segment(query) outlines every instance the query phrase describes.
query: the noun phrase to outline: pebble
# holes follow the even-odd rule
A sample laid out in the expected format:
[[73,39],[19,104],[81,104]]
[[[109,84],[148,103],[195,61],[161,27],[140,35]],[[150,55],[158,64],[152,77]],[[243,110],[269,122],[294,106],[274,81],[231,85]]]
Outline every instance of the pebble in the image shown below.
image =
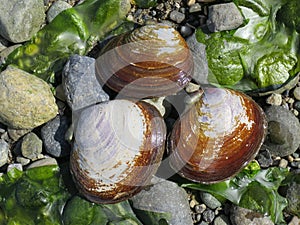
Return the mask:
[[69,155],[71,147],[68,141],[66,140],[65,135],[68,130],[68,129],[71,124],[69,117],[59,115],[50,121],[42,127],[41,132],[41,137],[43,141],[45,147],[45,151],[49,154],[55,157],[63,157]]
[[204,212],[206,210],[207,206],[204,204],[199,204],[195,205],[194,209],[196,213],[200,213],[200,214]]
[[29,40],[41,27],[44,22],[45,15],[44,10],[44,4],[43,0],[28,0],[24,1],[14,0],[2,0],[0,6],[0,35],[9,41],[16,43],[20,43]]
[[300,100],[300,87],[296,87],[293,91],[293,95],[296,100]]
[[24,157],[18,156],[16,158],[16,162],[20,163],[23,167],[24,166],[28,165],[31,161],[30,159]]
[[189,12],[191,13],[200,12],[202,9],[200,4],[198,3],[196,3],[192,5],[189,7]]
[[0,139],[0,167],[4,166],[7,163],[9,158],[8,159],[9,151],[9,144],[5,141],[2,139]]
[[293,216],[292,220],[287,224],[290,225],[299,225],[300,224],[300,220],[297,216]]
[[219,215],[221,216],[218,216],[214,219],[213,224],[214,225],[230,225],[230,222],[228,218],[224,215]]
[[210,223],[214,220],[215,216],[214,211],[210,209],[207,208],[202,214],[202,217],[204,221]]
[[267,104],[280,106],[282,103],[282,96],[281,94],[273,93],[266,99],[266,102]]
[[278,166],[281,168],[287,168],[288,164],[288,161],[285,159],[281,159]]
[[185,14],[182,13],[176,10],[172,10],[174,11],[171,11],[170,15],[170,19],[174,21],[179,24],[184,21],[185,17]]
[[27,169],[38,167],[52,165],[58,165],[56,160],[55,158],[47,157],[49,158],[45,158],[35,161],[28,166]]
[[298,111],[300,111],[300,101],[295,101],[294,104],[294,108]]
[[18,163],[12,163],[14,164],[9,164],[7,168],[7,172],[8,172],[15,168],[16,169],[20,171],[23,171],[23,167],[22,164]]
[[191,35],[192,35],[193,31],[193,30],[190,26],[184,25],[180,27],[180,33],[183,37],[187,37]]
[[293,113],[281,106],[269,106],[265,111],[268,123],[268,134],[266,139],[264,143],[270,151],[271,155],[276,156],[284,157],[294,153],[298,148],[300,144],[300,124],[298,119]]
[[64,90],[68,105],[70,106],[73,112],[77,110],[81,109],[94,104],[109,100],[109,96],[104,92],[101,86],[97,80],[95,73],[95,59],[86,56],[72,55],[64,68],[62,76],[62,82]]
[[181,225],[193,225],[193,221],[190,212],[190,208],[188,202],[188,198],[187,194],[183,188],[179,187],[176,183],[166,180],[155,177],[152,181],[154,185],[150,186],[150,188],[142,190],[139,194],[135,195],[131,200],[134,208],[139,209],[158,212],[163,212],[170,213],[172,216],[168,224]]
[[233,225],[274,225],[274,224],[269,217],[266,217],[261,214],[248,209],[242,208],[238,206],[233,206],[231,209],[230,219]]
[[237,7],[232,1],[231,3],[217,4],[209,6],[208,10],[209,8],[207,23],[208,29],[212,32],[222,31],[227,30],[232,30],[237,28],[241,25],[242,25],[244,20],[242,15],[238,8]]
[[269,150],[268,149],[264,150],[261,149],[259,153],[256,158],[259,164],[262,168],[266,168],[272,165],[273,164],[273,160]]
[[300,215],[300,184],[296,183],[297,182],[292,182],[288,187],[286,197],[288,202],[287,211],[291,213],[293,215]]
[[8,65],[7,69],[0,73],[0,122],[7,125],[9,127],[17,129],[32,129],[43,124],[56,116],[58,109],[49,85],[44,81],[37,77],[26,72]]
[[215,209],[221,206],[222,205],[220,201],[215,198],[212,194],[205,192],[200,192],[200,197],[204,204],[211,209]]
[[40,156],[42,152],[42,149],[43,145],[42,140],[34,133],[33,132],[26,134],[23,138],[21,144],[21,152],[23,156],[31,160],[36,160],[41,157]]
[[30,129],[18,129],[8,128],[7,131],[9,136],[13,141],[17,141],[18,140],[23,136],[31,131]]
[[64,1],[57,0],[59,1],[55,1],[51,6],[47,12],[47,18],[48,22],[50,22],[61,12],[69,8],[71,8],[71,5]]

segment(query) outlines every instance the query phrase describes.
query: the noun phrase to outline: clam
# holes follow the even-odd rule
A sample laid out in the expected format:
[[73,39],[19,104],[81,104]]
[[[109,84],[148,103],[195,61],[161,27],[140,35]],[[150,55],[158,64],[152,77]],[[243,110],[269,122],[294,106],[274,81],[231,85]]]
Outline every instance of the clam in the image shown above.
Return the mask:
[[83,110],[78,119],[75,129],[75,139],[70,158],[70,165],[71,173],[79,191],[88,199],[93,202],[100,203],[115,203],[127,199],[142,190],[148,183],[160,164],[163,154],[165,144],[166,130],[165,124],[159,112],[152,106],[145,102],[135,102],[127,100],[114,100],[91,106]]
[[136,98],[156,97],[170,95],[176,93],[185,87],[191,79],[193,71],[193,60],[192,55],[183,37],[173,28],[164,24],[149,24],[136,29],[133,31],[116,37],[109,41],[102,50],[103,54],[96,60],[96,76],[101,85],[105,85],[114,91],[126,96]]
[[206,88],[201,98],[194,103],[175,123],[168,140],[168,151],[171,167],[182,176],[193,181],[203,183],[212,183],[221,181],[229,178],[235,175],[255,157],[261,146],[266,135],[267,122],[263,110],[251,98],[244,94],[233,90],[217,88]]

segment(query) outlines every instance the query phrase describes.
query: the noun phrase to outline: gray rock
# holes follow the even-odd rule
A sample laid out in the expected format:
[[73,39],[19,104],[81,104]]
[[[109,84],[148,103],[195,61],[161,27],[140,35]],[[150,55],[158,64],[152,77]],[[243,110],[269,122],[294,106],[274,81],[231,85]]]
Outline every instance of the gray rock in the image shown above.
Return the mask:
[[14,164],[9,164],[7,168],[7,172],[12,171],[10,170],[16,169],[20,171],[23,171],[23,167],[22,164],[18,163],[12,163]]
[[293,94],[295,98],[295,99],[300,100],[300,87],[296,87],[293,92]]
[[200,192],[200,197],[204,204],[210,208],[211,209],[216,209],[216,208],[221,206],[222,205],[219,201],[219,200],[214,197],[214,196],[209,193],[205,192]]
[[73,111],[75,111],[94,104],[109,100],[109,96],[104,92],[95,75],[95,59],[88,57],[84,56],[74,55],[68,61],[64,68],[62,79],[63,86],[67,100],[68,105],[70,106]]
[[183,20],[185,19],[185,14],[182,13],[178,11],[174,10],[170,13],[170,19],[176,22],[176,23],[180,23],[184,21]]
[[9,148],[9,144],[5,141],[2,139],[0,139],[0,167],[1,167],[7,163],[8,162]]
[[63,157],[69,155],[70,151],[70,146],[69,142],[65,139],[65,135],[71,123],[71,122],[68,117],[59,115],[52,120],[50,121],[42,127],[41,132],[41,137],[43,141],[45,148],[46,152],[51,155],[55,157]]
[[266,217],[261,214],[248,209],[242,208],[237,206],[233,206],[231,210],[230,219],[233,225],[274,225],[274,224],[269,217]]
[[30,159],[24,157],[18,156],[16,158],[16,162],[20,163],[22,166],[26,166],[27,165],[31,162]]
[[270,151],[271,155],[283,157],[291,154],[295,152],[299,146],[300,142],[300,124],[298,118],[291,112],[287,109],[281,106],[269,106],[265,111],[268,123],[268,134],[266,139],[264,143]]
[[232,3],[217,4],[209,6],[208,18],[207,23],[208,29],[212,32],[222,31],[226,30],[230,30],[238,28],[239,26],[243,24],[243,17],[239,10],[235,4],[231,2]]
[[202,10],[201,5],[198,3],[194,3],[196,4],[192,4],[189,8],[189,12],[192,13],[198,12]]
[[18,43],[26,41],[30,39],[41,27],[44,22],[45,15],[44,10],[44,4],[43,0],[2,0],[0,6],[0,35],[6,39],[14,43]]
[[300,216],[300,184],[295,183],[297,182],[292,182],[289,186],[287,190],[287,193],[286,197],[288,201],[288,203],[287,210],[293,215],[295,215]]
[[50,158],[46,158],[35,161],[28,166],[27,169],[38,167],[45,166],[54,165],[58,165],[56,159],[49,157]]
[[221,216],[217,216],[215,219],[213,223],[213,225],[230,225],[230,222],[228,218],[224,215],[219,215]]
[[21,147],[21,152],[23,156],[33,161],[39,158],[41,153],[42,153],[42,142],[38,136],[36,134],[31,132],[25,135],[22,140]]
[[17,141],[18,140],[23,136],[31,131],[30,129],[18,129],[8,128],[7,131],[9,136],[13,141]]
[[157,212],[162,212],[171,213],[172,217],[171,221],[166,221],[171,225],[192,225],[193,223],[192,218],[190,214],[190,208],[188,202],[188,198],[185,190],[180,187],[175,183],[158,178],[153,179],[154,185],[149,188],[149,190],[143,190],[138,194],[131,199],[133,203],[133,207],[137,209],[150,211]]
[[59,1],[61,0],[54,2],[51,6],[47,12],[47,18],[48,22],[50,22],[61,12],[69,8],[71,8],[71,5],[64,1]]
[[37,77],[14,67],[9,66],[7,69],[0,73],[0,122],[7,125],[9,127],[17,129],[32,129],[43,124],[56,116],[58,110],[55,101],[55,99],[48,84],[44,81]]
[[206,46],[203,44],[197,41],[195,33],[189,37],[186,40],[189,47],[192,52],[194,61],[194,72],[192,78],[199,84],[209,84],[208,79],[208,65],[206,55]]
[[206,209],[202,214],[203,220],[206,222],[210,223],[214,220],[215,216],[214,211],[210,209]]

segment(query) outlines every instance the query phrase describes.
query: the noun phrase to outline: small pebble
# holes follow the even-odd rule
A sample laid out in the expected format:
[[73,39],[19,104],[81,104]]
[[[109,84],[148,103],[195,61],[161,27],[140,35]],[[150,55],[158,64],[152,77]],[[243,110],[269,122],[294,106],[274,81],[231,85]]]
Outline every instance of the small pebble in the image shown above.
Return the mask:
[[57,165],[57,162],[55,158],[49,157],[47,158],[41,159],[34,162],[29,165],[28,168],[32,168],[37,167],[49,165]]
[[295,99],[300,100],[300,87],[296,87],[293,92],[293,97],[294,95]]
[[19,171],[23,171],[23,167],[22,164],[18,163],[12,163],[14,164],[9,164],[7,168],[7,172],[8,172],[15,168],[19,170]]
[[300,101],[295,101],[293,107],[298,111],[300,111]]
[[272,94],[266,99],[266,103],[272,105],[276,105],[278,106],[282,104],[282,96],[279,94],[274,93]]
[[200,197],[204,204],[211,209],[216,209],[216,208],[221,206],[222,205],[220,201],[215,198],[212,194],[205,192],[200,192]]
[[187,37],[191,35],[193,32],[192,28],[189,26],[184,25],[180,27],[180,32],[183,37]]
[[256,158],[262,168],[266,168],[272,165],[273,164],[273,160],[269,150],[262,150],[264,151],[260,151]]
[[194,209],[196,213],[203,213],[206,209],[207,208],[205,204],[199,204],[195,205]]
[[23,136],[31,131],[30,129],[18,129],[8,128],[7,131],[9,136],[13,141],[17,141],[18,140]]
[[215,216],[214,211],[210,209],[206,209],[202,214],[203,220],[209,223],[210,223],[214,220]]
[[217,217],[216,217],[213,223],[213,225],[230,225],[229,217],[228,219],[225,215],[221,215]]
[[35,160],[39,158],[39,156],[42,152],[42,142],[40,138],[34,133],[33,134],[32,132],[25,135],[21,143],[21,151],[23,156],[31,160]]
[[183,22],[184,18],[185,20],[185,15],[182,13],[175,10],[173,10],[170,14],[170,19],[176,22],[176,23],[180,23]]
[[196,4],[191,5],[189,9],[189,12],[192,13],[198,12],[202,10],[201,5],[198,3],[194,3]]
[[18,156],[16,158],[16,162],[20,163],[22,166],[28,165],[31,161],[30,160],[30,159],[24,157]]
[[284,159],[281,159],[279,163],[279,167],[284,168],[286,168],[288,165],[288,161]]

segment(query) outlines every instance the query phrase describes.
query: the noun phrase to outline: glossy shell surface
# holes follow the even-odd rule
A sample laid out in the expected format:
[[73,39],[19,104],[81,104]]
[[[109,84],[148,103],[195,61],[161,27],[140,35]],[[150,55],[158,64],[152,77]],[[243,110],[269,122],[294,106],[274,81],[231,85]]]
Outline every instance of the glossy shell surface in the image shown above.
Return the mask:
[[135,103],[127,100],[115,100],[89,107],[82,112],[78,120],[75,130],[75,140],[70,159],[71,171],[74,180],[80,192],[88,199],[93,202],[100,203],[115,203],[127,199],[142,190],[152,177],[160,164],[165,146],[166,130],[165,124],[160,114],[154,107],[147,103],[143,102],[139,102]]
[[182,176],[193,181],[203,183],[212,183],[221,181],[229,178],[237,173],[255,157],[266,135],[267,125],[266,119],[262,109],[249,97],[242,93],[231,90],[216,88],[207,88],[199,100],[175,122],[173,129],[169,137],[168,144],[168,151],[170,155],[170,163],[172,168]]
[[144,98],[149,97],[170,95],[179,91],[187,85],[191,79],[193,71],[193,59],[190,51],[185,41],[175,29],[167,25],[161,24],[155,24],[153,25],[146,25],[138,28],[131,32],[114,38],[107,43],[103,50],[104,53],[96,60],[96,67],[97,77],[101,85],[106,85],[111,89],[123,95],[136,98]]

